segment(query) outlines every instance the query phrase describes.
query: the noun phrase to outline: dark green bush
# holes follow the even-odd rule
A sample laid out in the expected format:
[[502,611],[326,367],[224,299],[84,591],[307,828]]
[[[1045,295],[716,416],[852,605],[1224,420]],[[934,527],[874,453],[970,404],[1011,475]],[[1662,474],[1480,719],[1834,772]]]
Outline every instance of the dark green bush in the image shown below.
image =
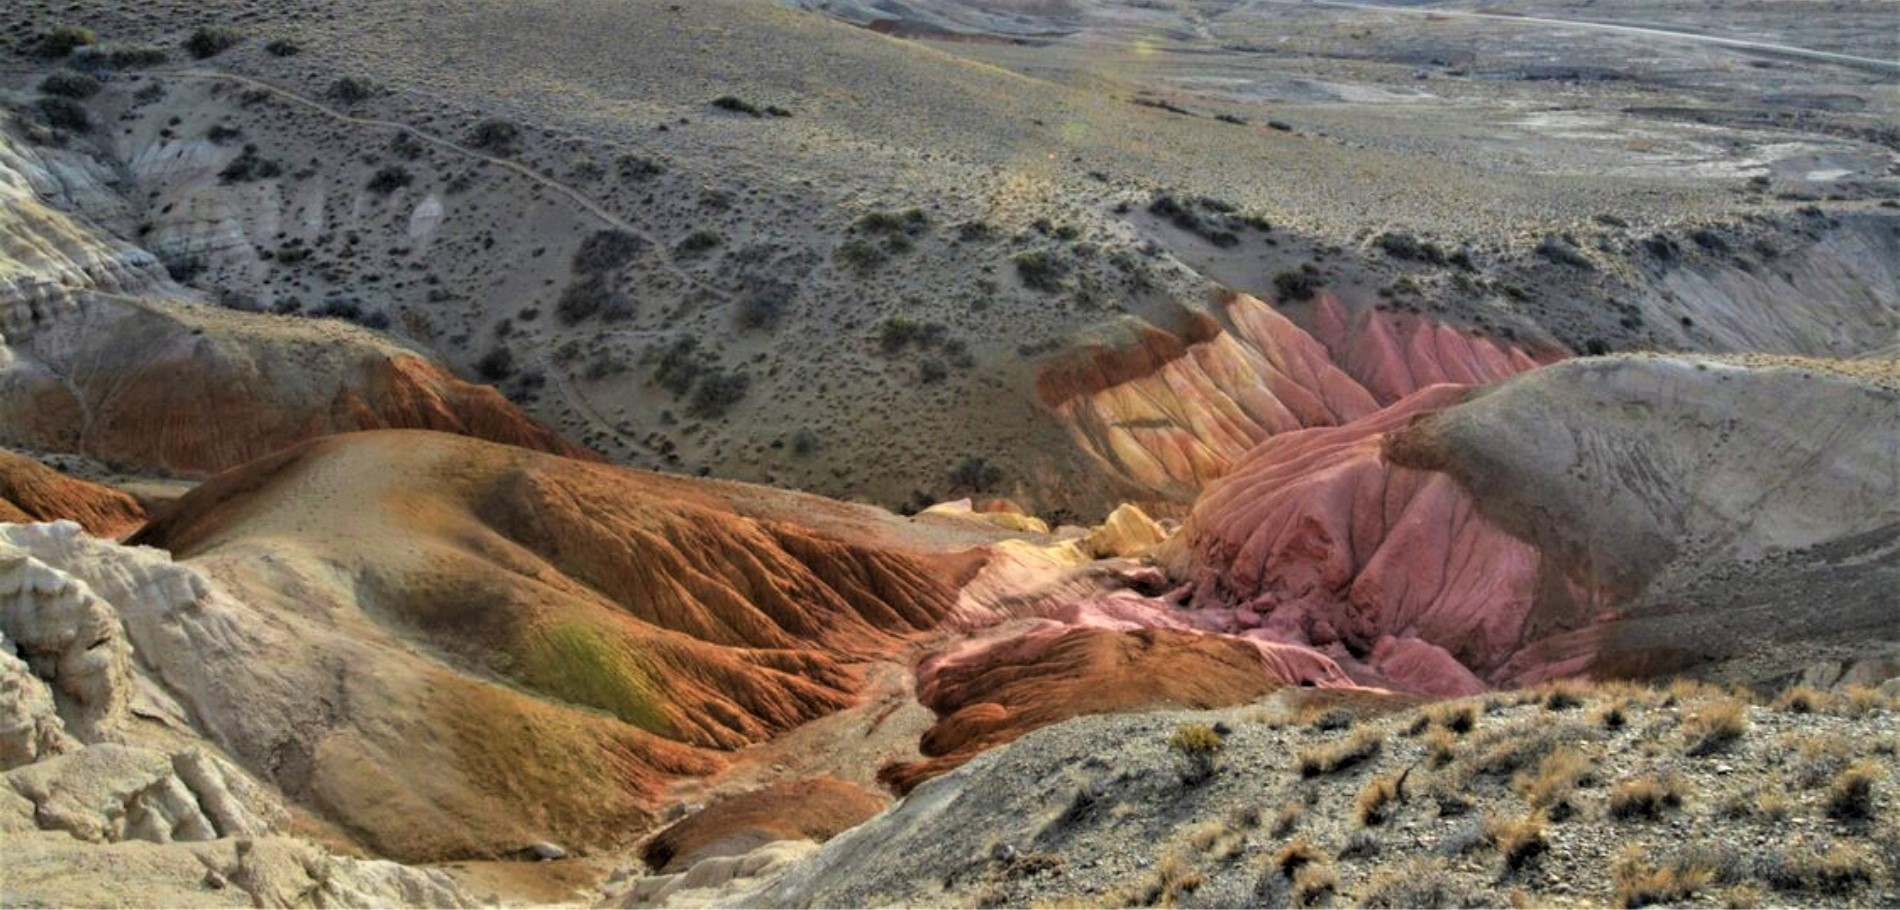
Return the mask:
[[193,32],[184,43],[184,48],[196,59],[209,59],[235,46],[242,41],[243,36],[239,31],[226,27],[201,27]]

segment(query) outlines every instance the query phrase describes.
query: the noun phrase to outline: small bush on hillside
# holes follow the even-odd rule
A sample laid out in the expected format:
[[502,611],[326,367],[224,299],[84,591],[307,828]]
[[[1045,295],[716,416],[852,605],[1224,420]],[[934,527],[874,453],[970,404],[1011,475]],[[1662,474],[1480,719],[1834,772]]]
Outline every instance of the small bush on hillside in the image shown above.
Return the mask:
[[1313,298],[1321,286],[1317,275],[1305,269],[1281,271],[1274,276],[1275,293],[1281,301],[1305,301]]
[[1679,903],[1692,897],[1714,877],[1714,870],[1680,859],[1654,866],[1649,862],[1647,849],[1634,845],[1625,848],[1613,864],[1611,876],[1615,891],[1616,904],[1626,908],[1639,908],[1659,904]]
[[714,231],[701,229],[690,233],[675,246],[675,254],[681,256],[694,256],[711,250],[721,245],[724,241],[723,236]]
[[481,122],[471,129],[465,138],[465,144],[477,150],[504,157],[515,155],[521,136],[520,128],[508,120],[490,119]]
[[85,108],[79,103],[69,98],[56,96],[39,98],[35,106],[47,124],[55,128],[76,133],[89,133],[92,129],[92,122]]
[[1357,765],[1377,755],[1383,747],[1383,737],[1378,731],[1368,728],[1356,732],[1342,739],[1316,745],[1300,750],[1297,756],[1297,766],[1302,777],[1309,778],[1331,773]]
[[625,231],[615,229],[597,231],[586,239],[577,250],[572,261],[572,269],[579,274],[595,274],[611,272],[625,266],[644,250],[646,243],[640,237]]
[[342,77],[333,82],[327,92],[327,96],[344,105],[350,105],[369,99],[376,94],[376,85],[368,78],[352,77]]
[[714,99],[711,103],[715,108],[757,117],[764,116],[763,112],[758,108],[750,103],[731,95],[725,95]]
[[1867,821],[1875,816],[1875,785],[1885,773],[1884,767],[1872,761],[1860,760],[1851,765],[1837,776],[1830,787],[1826,802],[1829,815],[1838,821]]
[[1379,826],[1387,821],[1401,799],[1404,776],[1385,775],[1372,779],[1359,793],[1354,802],[1355,815],[1360,824],[1367,827]]
[[1667,811],[1680,808],[1684,804],[1687,785],[1679,778],[1672,775],[1660,780],[1650,776],[1621,781],[1612,788],[1608,805],[1608,813],[1611,818],[1619,820],[1660,820]]
[[477,361],[475,368],[479,376],[489,382],[499,382],[514,374],[516,370],[513,355],[507,348],[496,347]]
[[265,51],[271,55],[279,58],[294,56],[302,52],[301,46],[291,40],[280,38],[269,41],[264,47]]
[[38,90],[47,95],[79,100],[90,98],[102,90],[103,85],[98,79],[83,73],[68,71],[59,71],[46,76],[38,85]]
[[864,274],[874,270],[885,262],[889,256],[876,245],[861,239],[852,239],[840,244],[834,252],[834,260],[860,274]]
[[398,165],[389,165],[378,170],[371,178],[367,185],[369,191],[378,195],[389,195],[397,190],[409,186],[414,180],[409,171]]
[[1209,779],[1218,771],[1221,753],[1224,747],[1222,737],[1210,727],[1196,723],[1185,723],[1176,728],[1167,741],[1170,752],[1176,759],[1180,776],[1184,783],[1192,785],[1201,783]]
[[790,292],[780,289],[774,289],[754,292],[745,297],[739,305],[738,322],[742,329],[770,329],[776,327],[782,320],[790,302]]
[[689,413],[696,417],[715,418],[723,416],[730,407],[743,399],[749,387],[749,376],[743,373],[713,369],[706,373],[696,387],[689,408]]
[[226,27],[201,27],[193,32],[184,43],[184,48],[196,59],[209,59],[235,46],[242,41],[242,33],[234,29]]
[[1051,253],[1039,249],[1018,253],[1013,259],[1018,276],[1026,287],[1045,293],[1054,293],[1063,289],[1062,280],[1069,270],[1067,264]]
[[36,51],[40,56],[54,59],[66,57],[78,48],[94,44],[98,41],[95,33],[85,27],[71,26],[59,26],[40,36],[36,43]]
[[1749,728],[1745,705],[1738,701],[1724,699],[1702,705],[1683,725],[1688,741],[1687,754],[1694,756],[1705,756],[1726,750],[1743,737]]
[[1002,482],[1003,472],[1001,468],[988,462],[985,458],[973,456],[966,459],[950,472],[949,480],[953,489],[964,490],[981,493],[990,491]]
[[904,234],[915,235],[923,232],[929,227],[929,216],[918,207],[902,211],[882,211],[868,213],[859,217],[853,224],[855,229],[872,234]]
[[1486,832],[1488,837],[1504,858],[1507,868],[1513,871],[1520,870],[1534,862],[1546,852],[1549,845],[1546,833],[1545,817],[1541,811],[1533,810],[1524,816],[1514,819],[1491,819],[1486,826]]
[[650,179],[662,175],[665,171],[664,166],[655,159],[630,153],[618,155],[615,160],[615,170],[622,179],[642,180]]

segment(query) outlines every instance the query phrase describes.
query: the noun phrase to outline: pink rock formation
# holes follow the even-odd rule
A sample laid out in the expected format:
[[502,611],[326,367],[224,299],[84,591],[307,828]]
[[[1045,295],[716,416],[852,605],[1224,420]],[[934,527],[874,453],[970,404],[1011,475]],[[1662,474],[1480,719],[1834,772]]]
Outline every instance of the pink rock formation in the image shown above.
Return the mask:
[[1365,682],[1389,682],[1432,694],[1465,694],[1481,686],[1476,676],[1502,665],[1523,642],[1537,578],[1538,552],[1479,516],[1470,498],[1449,475],[1391,465],[1384,455],[1387,436],[1417,417],[1456,404],[1466,390],[1441,384],[1427,388],[1378,413],[1343,427],[1308,430],[1274,437],[1253,450],[1203,496],[1172,546],[1175,563],[1194,586],[1193,601],[1205,624],[1252,630],[1273,640],[1323,649],[1350,667],[1364,667]]
[[1519,347],[1476,332],[1431,322],[1415,316],[1366,309],[1355,319],[1336,295],[1321,293],[1314,308],[1315,333],[1338,363],[1382,404],[1388,404],[1429,385],[1444,383],[1482,386],[1561,358],[1561,352],[1546,352],[1537,357]]
[[1084,349],[1071,359],[1045,370],[1038,383],[1038,393],[1080,448],[1096,457],[1114,477],[1177,502],[1189,502],[1207,483],[1227,473],[1241,456],[1269,437],[1307,428],[1337,426],[1364,416],[1426,385],[1449,382],[1480,385],[1537,366],[1539,361],[1519,348],[1445,325],[1369,310],[1354,320],[1335,296],[1322,295],[1314,312],[1319,334],[1310,334],[1258,298],[1233,293],[1221,305],[1232,332],[1203,315],[1178,336],[1147,325],[1130,345]]

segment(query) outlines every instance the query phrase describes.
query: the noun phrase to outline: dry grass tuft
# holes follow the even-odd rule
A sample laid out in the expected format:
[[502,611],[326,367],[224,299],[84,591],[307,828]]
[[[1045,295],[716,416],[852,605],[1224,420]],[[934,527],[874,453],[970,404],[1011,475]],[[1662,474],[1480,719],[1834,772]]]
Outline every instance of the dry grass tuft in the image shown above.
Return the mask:
[[1271,858],[1270,865],[1288,879],[1292,879],[1303,868],[1309,865],[1322,862],[1327,858],[1324,851],[1308,839],[1301,837],[1288,842]]
[[1426,716],[1431,724],[1452,734],[1463,735],[1472,731],[1476,727],[1478,718],[1477,706],[1469,701],[1438,704],[1434,706],[1426,712]]
[[1297,802],[1287,802],[1278,811],[1269,830],[1270,835],[1276,839],[1284,839],[1293,833],[1297,828],[1303,812],[1303,806]]
[[1687,742],[1687,755],[1703,756],[1725,751],[1746,734],[1749,728],[1745,704],[1736,700],[1724,698],[1703,704],[1684,724],[1684,731]]
[[1687,783],[1673,773],[1663,778],[1645,777],[1625,780],[1613,787],[1609,798],[1608,813],[1611,818],[1621,820],[1658,820],[1668,811],[1679,808],[1684,804],[1687,793]]
[[1383,775],[1370,780],[1356,797],[1354,805],[1355,815],[1361,825],[1368,827],[1378,826],[1388,820],[1402,798],[1403,775]]
[[1578,788],[1596,784],[1595,765],[1588,756],[1571,747],[1560,747],[1543,758],[1534,774],[1528,773],[1520,774],[1514,781],[1517,790],[1533,808],[1544,810],[1553,822],[1561,822],[1573,815],[1576,809],[1573,799]]
[[1426,739],[1426,759],[1429,767],[1435,769],[1443,768],[1457,759],[1456,747],[1457,739],[1453,733],[1443,728],[1435,728]]
[[1647,862],[1645,848],[1631,844],[1612,864],[1612,882],[1614,886],[1616,903],[1627,908],[1639,908],[1656,904],[1681,902],[1693,896],[1714,878],[1714,870],[1681,859],[1655,866]]
[[1521,870],[1535,861],[1548,849],[1546,818],[1540,810],[1533,810],[1523,816],[1514,819],[1490,818],[1486,820],[1486,835],[1503,857],[1508,869],[1514,871]]
[[1378,754],[1383,746],[1383,735],[1375,730],[1367,728],[1358,730],[1345,738],[1304,748],[1298,753],[1297,764],[1302,777],[1309,778],[1331,773],[1351,767],[1370,759]]
[[1806,685],[1797,685],[1781,693],[1772,703],[1773,710],[1794,714],[1813,714],[1827,711],[1833,702],[1832,696],[1825,692]]
[[1830,817],[1840,821],[1862,822],[1872,820],[1876,814],[1876,784],[1886,773],[1884,767],[1873,761],[1864,759],[1855,762],[1836,776],[1829,789],[1826,804]]
[[1327,865],[1315,863],[1302,867],[1293,879],[1293,894],[1298,907],[1314,907],[1337,892],[1339,883],[1336,873]]

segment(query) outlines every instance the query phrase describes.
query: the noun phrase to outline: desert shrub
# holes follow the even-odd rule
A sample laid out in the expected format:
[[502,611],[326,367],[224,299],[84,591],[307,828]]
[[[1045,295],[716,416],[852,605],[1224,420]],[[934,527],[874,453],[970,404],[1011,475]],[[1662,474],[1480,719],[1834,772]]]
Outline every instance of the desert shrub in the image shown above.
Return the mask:
[[631,317],[633,308],[631,299],[615,290],[604,274],[595,273],[586,275],[567,286],[556,300],[554,308],[557,317],[563,324],[572,326],[594,316],[613,311],[617,320]]
[[1783,738],[1781,745],[1784,751],[1791,745],[1795,754],[1787,759],[1790,769],[1794,773],[1796,785],[1804,789],[1809,789],[1826,784],[1847,767],[1852,757],[1858,750],[1854,743],[1839,734],[1821,733],[1801,736],[1791,735]]
[[1044,250],[1032,250],[1019,253],[1012,258],[1017,274],[1025,286],[1044,293],[1055,293],[1063,288],[1062,280],[1069,270],[1068,265],[1055,255]]
[[1454,734],[1463,735],[1475,729],[1477,721],[1477,711],[1476,706],[1468,702],[1436,704],[1425,713],[1431,723]]
[[1838,898],[1881,879],[1886,871],[1879,859],[1859,844],[1851,842],[1824,842],[1820,844],[1802,844],[1772,851],[1757,864],[1756,876],[1775,890],[1787,892],[1806,892]]
[[1586,702],[1587,690],[1583,684],[1572,680],[1562,680],[1546,684],[1541,689],[1543,706],[1546,710],[1557,711],[1572,710],[1583,706]]
[[1687,740],[1687,754],[1693,756],[1705,756],[1726,750],[1743,737],[1749,728],[1745,704],[1731,699],[1721,699],[1704,704],[1684,722],[1684,729]]
[[407,169],[397,165],[388,165],[378,170],[371,178],[366,187],[372,193],[379,195],[388,195],[399,189],[409,186],[413,181],[413,177]]
[[984,457],[974,456],[965,459],[950,471],[948,480],[953,489],[977,492],[988,492],[1001,483],[1004,474],[1000,467],[989,463]]
[[1594,721],[1606,730],[1619,730],[1626,726],[1628,722],[1627,706],[1621,699],[1602,704],[1593,714]]
[[1337,892],[1339,881],[1337,875],[1329,865],[1315,863],[1304,866],[1293,878],[1293,894],[1298,905],[1302,907],[1309,907],[1317,905]]
[[233,28],[210,26],[197,28],[186,40],[183,46],[195,59],[209,59],[235,46],[243,40],[242,33]]
[[1845,688],[1836,707],[1840,712],[1853,717],[1864,716],[1888,709],[1893,705],[1891,699],[1878,688],[1856,684]]
[[1570,267],[1593,272],[1595,264],[1572,244],[1554,235],[1547,235],[1542,240],[1534,252],[1552,262]]
[[1196,723],[1184,723],[1176,728],[1167,741],[1168,749],[1175,759],[1178,767],[1178,772],[1183,782],[1192,785],[1202,783],[1217,773],[1224,744],[1221,736],[1210,727]]
[[521,132],[518,126],[509,121],[498,119],[489,119],[481,122],[471,129],[465,138],[464,143],[472,148],[492,154],[505,157],[514,155],[518,150]]
[[1827,693],[1806,685],[1797,685],[1786,690],[1777,697],[1771,705],[1775,710],[1795,714],[1810,714],[1825,711],[1833,700]]
[[81,48],[68,59],[69,65],[89,71],[117,70],[157,66],[166,63],[170,58],[170,51],[164,47],[155,45],[132,45],[96,44]]
[[1323,862],[1326,858],[1325,852],[1308,839],[1301,837],[1288,842],[1270,858],[1270,866],[1287,879],[1293,879],[1301,869],[1313,864]]
[[764,115],[758,107],[735,96],[729,95],[723,95],[710,102],[713,107],[732,112],[744,114],[755,117],[760,117]]
[[516,370],[513,354],[507,349],[499,346],[492,349],[475,364],[476,373],[483,379],[490,382],[498,382],[514,374]]
[[1515,781],[1518,791],[1533,808],[1543,809],[1552,821],[1560,822],[1570,817],[1576,810],[1573,800],[1576,789],[1596,783],[1593,763],[1583,753],[1568,747],[1560,747],[1543,758],[1534,774],[1521,774]]
[[1885,769],[1877,763],[1863,759],[1852,764],[1836,777],[1830,787],[1826,800],[1826,806],[1830,817],[1840,821],[1867,821],[1875,816],[1876,783],[1885,773]]
[[[273,178],[278,176],[284,171],[280,162],[263,158],[259,155],[255,145],[246,145],[239,155],[227,164],[218,174],[222,183],[248,182],[252,180]],[[301,250],[302,258],[307,258],[309,250]],[[281,260],[281,255],[279,261],[294,262],[300,259]],[[298,255],[292,252],[293,257]]]
[[1435,243],[1428,241],[1421,241],[1409,233],[1397,232],[1387,232],[1379,235],[1374,242],[1384,253],[1394,258],[1410,261],[1421,261],[1436,265],[1446,265],[1446,258],[1442,249]]
[[834,260],[860,274],[868,273],[884,263],[888,257],[882,248],[863,239],[851,239],[840,244],[834,252]]
[[1303,812],[1303,806],[1297,802],[1287,802],[1280,807],[1269,829],[1271,836],[1277,839],[1284,839],[1294,832],[1297,828]]
[[807,457],[816,451],[821,445],[821,440],[818,434],[807,428],[801,428],[793,435],[791,445],[793,454],[799,457]]
[[699,350],[697,339],[690,335],[682,335],[677,337],[660,352],[654,375],[655,381],[663,388],[675,395],[683,395],[689,391],[706,368],[705,358]]
[[749,376],[743,373],[714,369],[705,373],[695,389],[689,407],[689,413],[697,417],[714,418],[721,417],[733,405],[743,399],[749,387]]
[[38,85],[38,91],[47,95],[80,100],[92,97],[102,90],[103,84],[97,79],[84,73],[62,70],[48,75]]
[[743,298],[739,305],[738,322],[741,327],[747,329],[769,329],[775,327],[782,319],[790,301],[790,293],[782,289],[769,289],[754,292]]
[[69,25],[56,27],[38,37],[35,50],[40,56],[50,58],[63,58],[79,48],[97,43],[96,33],[87,28]]
[[76,133],[89,133],[92,129],[92,122],[85,108],[79,103],[69,98],[57,96],[39,98],[35,105],[41,117],[51,127]]
[[228,145],[242,137],[242,130],[223,123],[216,123],[207,129],[205,136],[207,140],[219,145]]
[[1354,804],[1355,816],[1361,825],[1368,827],[1378,826],[1388,820],[1402,798],[1403,775],[1383,775],[1372,779],[1358,794]]
[[390,141],[387,147],[390,152],[400,159],[412,161],[422,156],[427,151],[427,145],[413,133],[406,130],[397,133]]
[[343,77],[334,81],[326,93],[328,97],[344,105],[352,105],[373,97],[376,92],[376,86],[370,79],[358,77]]
[[1319,278],[1314,272],[1303,269],[1281,271],[1274,276],[1275,293],[1281,301],[1304,301],[1312,299],[1320,288]]
[[1448,730],[1442,727],[1433,729],[1426,741],[1426,759],[1428,766],[1434,769],[1443,768],[1457,759],[1456,744],[1458,739]]
[[597,231],[584,240],[574,255],[572,265],[574,272],[582,274],[600,274],[610,272],[626,265],[642,252],[646,242],[632,233],[616,229]]
[[1322,732],[1330,732],[1351,729],[1356,721],[1356,717],[1352,711],[1344,708],[1333,708],[1321,712],[1311,718],[1307,724],[1310,729]]
[[1302,777],[1309,778],[1331,773],[1352,767],[1376,756],[1383,747],[1383,736],[1376,730],[1366,728],[1340,739],[1304,748],[1297,755],[1297,766]]
[[723,236],[717,232],[703,229],[694,231],[682,239],[675,247],[676,254],[683,256],[695,256],[716,248],[724,242]]
[[1616,784],[1611,791],[1608,804],[1608,813],[1611,818],[1621,820],[1659,820],[1667,811],[1680,808],[1685,803],[1687,784],[1673,774],[1659,780],[1654,777],[1643,777],[1624,780]]
[[662,175],[665,171],[664,166],[655,159],[631,153],[624,153],[615,158],[615,170],[622,179],[643,180],[649,179]]
[[1714,878],[1714,870],[1679,858],[1657,865],[1649,863],[1646,849],[1631,844],[1613,861],[1611,875],[1617,905],[1628,908],[1637,908],[1660,904],[1679,903],[1693,896]]
[[902,211],[881,211],[866,213],[853,221],[853,228],[863,232],[873,234],[901,234],[916,235],[925,231],[929,225],[929,216],[919,208],[912,208]]
[[1548,848],[1545,817],[1541,811],[1533,810],[1525,815],[1514,819],[1490,819],[1486,825],[1486,835],[1504,859],[1507,868],[1513,871],[1521,870],[1537,860]]
[[264,45],[265,51],[271,55],[279,58],[294,56],[301,53],[302,47],[290,39],[278,38],[270,41]]
[[939,358],[929,357],[919,362],[918,367],[919,379],[922,384],[933,384],[945,380],[949,375],[949,366]]
[[1374,874],[1358,902],[1362,907],[1397,910],[1401,908],[1420,908],[1426,910],[1441,908],[1481,907],[1497,905],[1497,901],[1470,889],[1451,876],[1441,860],[1416,860],[1396,869],[1385,869]]

